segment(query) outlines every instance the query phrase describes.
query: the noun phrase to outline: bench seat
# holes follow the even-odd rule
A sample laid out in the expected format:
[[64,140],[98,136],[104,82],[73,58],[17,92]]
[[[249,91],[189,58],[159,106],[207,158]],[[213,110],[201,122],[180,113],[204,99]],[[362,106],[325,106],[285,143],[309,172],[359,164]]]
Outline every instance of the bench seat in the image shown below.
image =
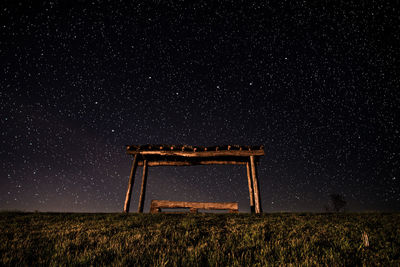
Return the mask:
[[158,200],[152,200],[151,202],[150,213],[156,213],[161,212],[161,209],[166,208],[172,209],[177,208],[189,208],[191,213],[197,213],[198,209],[207,210],[229,210],[230,213],[238,213],[238,202],[192,202],[180,201]]

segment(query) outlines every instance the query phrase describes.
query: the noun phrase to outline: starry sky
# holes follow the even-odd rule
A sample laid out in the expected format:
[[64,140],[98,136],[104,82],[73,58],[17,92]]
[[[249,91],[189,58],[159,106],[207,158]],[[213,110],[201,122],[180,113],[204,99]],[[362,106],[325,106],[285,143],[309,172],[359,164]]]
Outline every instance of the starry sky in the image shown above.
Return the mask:
[[[400,75],[399,71],[400,23],[399,9],[389,1],[196,1],[48,1],[21,1],[7,0],[0,3],[0,123],[1,132],[0,210],[79,212],[122,212],[132,158],[125,153],[125,144],[164,144],[213,145],[232,144],[265,146],[265,155],[258,166],[263,212],[300,211],[322,212],[329,201],[329,194],[343,194],[349,211],[400,211],[399,134]],[[152,199],[196,201],[237,201],[241,212],[249,212],[246,167],[227,166],[149,167],[145,213]],[[142,170],[139,166],[132,196],[131,211],[136,211]]]

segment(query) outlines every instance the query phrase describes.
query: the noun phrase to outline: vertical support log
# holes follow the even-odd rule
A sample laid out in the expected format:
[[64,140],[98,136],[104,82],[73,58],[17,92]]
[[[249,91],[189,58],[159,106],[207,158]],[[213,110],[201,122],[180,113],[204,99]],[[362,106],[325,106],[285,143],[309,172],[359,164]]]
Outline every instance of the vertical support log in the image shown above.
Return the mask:
[[260,197],[259,186],[256,169],[254,156],[250,156],[250,160],[251,168],[253,183],[254,191],[255,209],[256,214],[258,214],[262,213],[261,201]]
[[130,203],[132,190],[134,183],[135,174],[137,166],[138,160],[138,155],[136,154],[135,153],[131,169],[130,176],[129,180],[128,185],[124,207],[124,212],[127,213],[129,212]]
[[145,198],[146,189],[147,179],[148,165],[148,161],[146,160],[144,160],[143,165],[143,169],[142,180],[140,196],[139,200],[138,211],[139,213],[143,213],[143,210]]
[[246,164],[247,173],[248,183],[250,199],[250,209],[251,213],[255,213],[254,200],[253,184],[252,180],[250,168],[250,164],[248,161]]

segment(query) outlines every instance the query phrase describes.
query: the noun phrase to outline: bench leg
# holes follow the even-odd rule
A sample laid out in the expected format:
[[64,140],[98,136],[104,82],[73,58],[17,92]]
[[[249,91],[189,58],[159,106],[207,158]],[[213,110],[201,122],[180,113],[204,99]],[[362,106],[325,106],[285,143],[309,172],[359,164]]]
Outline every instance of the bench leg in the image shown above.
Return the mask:
[[195,208],[190,208],[190,213],[198,213],[198,210]]
[[151,207],[150,209],[150,213],[157,213],[161,212],[161,209],[156,207],[157,208]]

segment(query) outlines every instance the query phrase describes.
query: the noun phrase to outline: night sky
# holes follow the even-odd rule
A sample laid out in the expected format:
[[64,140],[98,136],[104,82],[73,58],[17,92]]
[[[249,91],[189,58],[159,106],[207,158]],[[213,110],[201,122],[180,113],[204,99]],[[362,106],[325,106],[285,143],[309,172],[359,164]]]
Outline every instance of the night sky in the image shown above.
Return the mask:
[[[332,193],[344,195],[349,211],[400,211],[399,137],[400,71],[400,10],[388,1],[312,1],[308,2],[260,1],[139,1],[56,1],[48,2],[7,0],[0,3],[0,125],[1,129],[0,210],[91,212],[122,212],[132,158],[126,154],[125,144],[265,145],[265,155],[258,166],[263,212],[298,211],[323,212]],[[241,212],[249,211],[246,167],[224,166],[150,167],[145,208],[147,213],[151,199],[198,201],[238,201]],[[142,170],[138,167],[130,211],[136,211]]]

